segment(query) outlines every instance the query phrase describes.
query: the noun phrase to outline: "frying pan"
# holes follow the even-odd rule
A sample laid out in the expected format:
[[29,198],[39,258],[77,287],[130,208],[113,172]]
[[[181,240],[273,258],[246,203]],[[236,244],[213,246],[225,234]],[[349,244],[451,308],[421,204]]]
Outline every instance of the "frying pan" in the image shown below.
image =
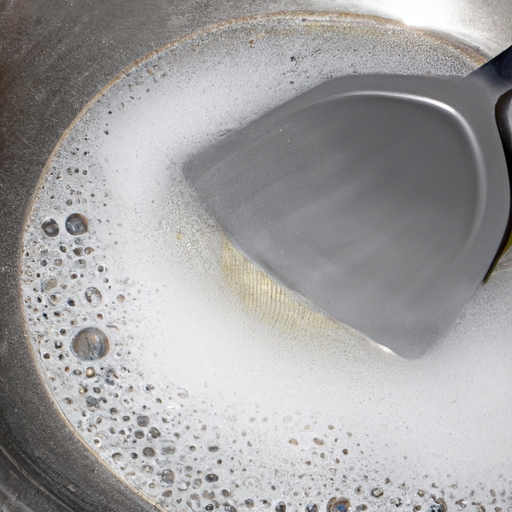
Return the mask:
[[[14,509],[29,510],[152,510],[153,506],[118,479],[77,435],[53,400],[46,378],[32,354],[19,303],[19,246],[27,208],[41,172],[57,141],[87,101],[122,68],[148,52],[215,22],[232,18],[300,7],[317,10],[327,6],[318,4],[291,5],[285,2],[271,5],[238,2],[235,6],[230,3],[203,4],[153,2],[148,4],[104,3],[73,4],[65,3],[29,3],[11,1],[0,3],[2,62],[1,90],[2,122],[1,194],[3,237],[0,245],[3,292],[2,297],[1,393],[2,469],[2,500]],[[469,18],[466,6],[455,9],[436,27],[458,33],[492,56],[509,45],[510,5],[506,2],[473,6],[474,18]],[[403,10],[405,21],[418,22],[418,16],[404,3]],[[357,10],[374,14],[386,14],[381,7],[358,6]],[[401,19],[399,6],[390,3],[388,17]],[[427,15],[432,9],[430,3],[422,12]],[[352,9],[349,5],[339,5],[341,11]]]

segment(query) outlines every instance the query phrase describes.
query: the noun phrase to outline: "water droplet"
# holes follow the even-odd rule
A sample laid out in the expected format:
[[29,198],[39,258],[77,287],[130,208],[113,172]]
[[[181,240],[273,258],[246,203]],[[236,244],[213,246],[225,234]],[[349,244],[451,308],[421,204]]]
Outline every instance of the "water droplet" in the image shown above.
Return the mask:
[[419,491],[418,489],[418,496],[423,497],[425,496],[425,491],[420,489]]
[[86,371],[86,377],[92,378],[93,377],[96,375],[95,369],[92,367],[88,367]]
[[93,287],[90,287],[85,290],[85,298],[88,303],[95,307],[99,305],[100,304],[102,300],[102,296],[100,292],[97,288]]
[[45,221],[44,221],[41,227],[42,227],[43,232],[49,237],[56,237],[59,233],[59,228],[57,222],[53,219],[49,219]]
[[106,355],[109,348],[109,344],[107,336],[103,332],[96,328],[92,327],[84,328],[76,334],[71,343],[71,351],[78,359],[85,360],[96,360]]
[[175,480],[175,476],[174,472],[170,469],[167,469],[162,472],[161,478],[161,482],[165,485],[171,485],[173,484]]
[[68,216],[65,223],[66,229],[71,236],[79,236],[85,234],[88,230],[88,222],[86,218],[82,215],[77,213],[75,213]]
[[378,487],[376,488],[374,488],[371,492],[372,496],[377,497],[381,497],[384,493],[382,489],[383,488]]
[[117,301],[121,303],[123,303],[125,300],[125,296],[123,294],[119,294],[117,297]]
[[348,499],[342,497],[342,498],[333,497],[329,501],[327,505],[327,512],[346,512],[350,509],[351,505]]
[[213,483],[218,481],[219,479],[217,475],[212,473],[205,475],[205,480],[209,483]]
[[145,447],[143,450],[143,455],[146,457],[154,457],[155,455],[155,450],[151,447]]
[[140,427],[144,427],[148,425],[149,423],[149,417],[144,415],[142,415],[137,417],[137,423]]

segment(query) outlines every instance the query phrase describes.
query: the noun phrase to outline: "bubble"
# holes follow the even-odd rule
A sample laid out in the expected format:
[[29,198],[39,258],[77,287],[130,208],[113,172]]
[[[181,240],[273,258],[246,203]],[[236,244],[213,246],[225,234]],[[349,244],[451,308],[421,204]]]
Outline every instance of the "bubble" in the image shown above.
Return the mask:
[[287,508],[285,503],[281,501],[275,506],[275,511],[278,512],[286,512]]
[[374,488],[371,492],[372,496],[377,497],[381,497],[384,493],[382,489],[383,488],[378,487],[376,488]]
[[86,218],[82,215],[77,213],[75,213],[68,216],[65,223],[66,229],[71,236],[79,236],[85,234],[88,230],[88,222]]
[[329,500],[327,507],[327,512],[346,512],[350,509],[351,505],[348,499],[342,497],[340,498],[334,497]]
[[305,508],[305,512],[318,512],[318,505],[313,503],[309,503]]
[[137,422],[138,426],[143,427],[147,426],[149,423],[149,417],[144,415],[141,415],[137,417]]
[[143,450],[143,455],[146,457],[154,457],[155,455],[155,450],[151,447],[145,447]]
[[254,501],[255,500],[250,499],[246,499],[245,502],[246,507],[251,508],[253,508],[255,504]]
[[102,297],[101,293],[97,288],[93,287],[90,287],[85,290],[85,298],[88,303],[95,307],[99,305],[102,301]]
[[161,478],[161,482],[165,485],[171,485],[173,484],[175,480],[175,476],[174,472],[170,469],[167,469],[162,472]]
[[154,439],[158,438],[161,435],[159,430],[157,428],[153,427],[151,427],[149,431],[149,436]]
[[145,436],[144,431],[140,430],[136,430],[134,433],[135,438],[139,439],[143,439]]
[[182,481],[177,484],[177,486],[178,490],[182,491],[186,491],[188,488],[190,484],[188,481]]
[[85,360],[95,360],[105,356],[107,354],[109,347],[109,342],[107,336],[99,329],[92,327],[84,328],[76,334],[71,343],[71,351],[78,359]]
[[96,374],[95,369],[92,367],[90,367],[86,369],[86,377],[91,378],[95,376]]
[[[432,512],[447,512],[447,506],[445,501],[443,498],[439,498],[434,502],[436,503],[431,505],[430,510]],[[485,508],[480,505],[479,510],[480,508],[479,512],[484,512]]]
[[98,408],[99,404],[98,399],[92,396],[87,396],[85,400],[86,405],[89,409],[94,410]]
[[44,292],[48,291],[58,286],[58,280],[55,278],[51,278],[46,280],[41,283],[41,291]]
[[41,227],[44,233],[49,237],[56,237],[59,233],[59,228],[57,222],[53,219],[48,219],[42,223]]
[[219,478],[216,474],[210,473],[211,474],[207,474],[205,477],[206,482],[211,483],[217,482],[219,479]]
[[59,304],[61,299],[60,294],[56,293],[52,293],[48,298],[49,302],[53,305],[55,305]]

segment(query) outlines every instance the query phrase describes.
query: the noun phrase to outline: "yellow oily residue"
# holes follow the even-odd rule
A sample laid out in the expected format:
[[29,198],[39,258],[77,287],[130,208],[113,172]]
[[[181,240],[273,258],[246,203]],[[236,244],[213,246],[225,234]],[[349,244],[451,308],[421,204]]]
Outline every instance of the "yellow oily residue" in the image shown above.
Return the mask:
[[243,305],[272,327],[278,328],[288,334],[294,335],[307,332],[326,335],[341,334],[353,331],[349,328],[311,309],[297,300],[292,293],[281,286],[274,280],[259,269],[239,252],[228,240],[224,237],[222,252],[222,268],[225,280],[240,297]]

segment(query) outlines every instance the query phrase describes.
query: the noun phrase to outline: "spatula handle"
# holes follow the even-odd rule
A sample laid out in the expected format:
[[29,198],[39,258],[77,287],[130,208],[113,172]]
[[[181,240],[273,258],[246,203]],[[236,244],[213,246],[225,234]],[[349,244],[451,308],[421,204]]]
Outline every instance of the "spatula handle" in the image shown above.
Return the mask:
[[512,89],[512,46],[511,46],[467,76],[481,80],[482,80],[490,90],[497,101],[500,96]]
[[[468,78],[476,79],[485,85],[491,94],[496,104],[495,113],[497,125],[504,148],[508,166],[510,181],[512,185],[512,45],[469,75]],[[512,211],[509,220],[508,225],[501,244],[496,256],[486,276],[485,281],[489,278],[501,257],[512,247]]]

